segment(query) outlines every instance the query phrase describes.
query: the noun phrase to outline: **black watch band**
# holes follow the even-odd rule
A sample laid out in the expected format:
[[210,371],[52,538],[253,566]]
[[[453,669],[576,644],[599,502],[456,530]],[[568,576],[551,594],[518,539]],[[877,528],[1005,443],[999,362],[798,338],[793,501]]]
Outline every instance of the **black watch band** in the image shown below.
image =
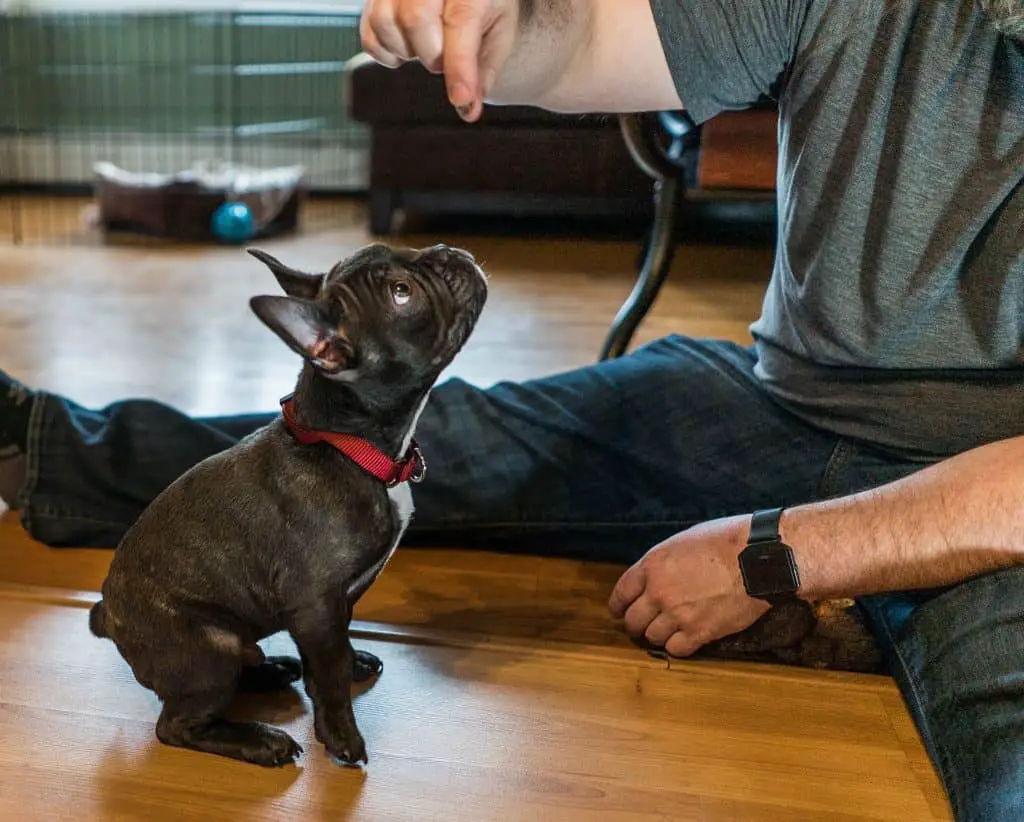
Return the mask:
[[784,507],[758,511],[753,514],[751,521],[748,539],[748,544],[753,543],[777,541],[781,541],[780,532],[780,522]]
[[745,589],[749,596],[764,600],[774,605],[795,599],[800,586],[800,579],[792,549],[781,540],[780,523],[784,507],[756,511],[752,516],[746,548],[739,554],[739,565]]

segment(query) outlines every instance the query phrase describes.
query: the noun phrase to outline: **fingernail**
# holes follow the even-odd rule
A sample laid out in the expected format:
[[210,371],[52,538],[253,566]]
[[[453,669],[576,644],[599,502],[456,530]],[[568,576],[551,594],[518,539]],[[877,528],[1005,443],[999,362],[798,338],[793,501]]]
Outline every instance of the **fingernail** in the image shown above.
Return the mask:
[[472,114],[473,107],[472,103],[462,105],[458,105],[455,107],[459,115],[464,118],[468,117]]
[[472,95],[468,87],[465,83],[460,82],[452,85],[449,95],[450,101],[458,110],[472,105]]

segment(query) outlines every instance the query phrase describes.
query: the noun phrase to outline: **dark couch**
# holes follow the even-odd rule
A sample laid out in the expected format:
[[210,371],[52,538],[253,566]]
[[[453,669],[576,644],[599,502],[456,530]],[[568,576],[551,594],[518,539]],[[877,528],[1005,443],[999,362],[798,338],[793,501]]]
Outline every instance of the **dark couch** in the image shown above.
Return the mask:
[[561,115],[530,107],[488,106],[480,122],[469,124],[460,119],[447,99],[443,79],[414,62],[391,70],[363,56],[352,61],[347,74],[349,116],[371,129],[369,188],[371,230],[378,234],[390,233],[396,210],[460,213],[582,215],[647,214],[651,207],[651,181],[630,158],[616,116]]

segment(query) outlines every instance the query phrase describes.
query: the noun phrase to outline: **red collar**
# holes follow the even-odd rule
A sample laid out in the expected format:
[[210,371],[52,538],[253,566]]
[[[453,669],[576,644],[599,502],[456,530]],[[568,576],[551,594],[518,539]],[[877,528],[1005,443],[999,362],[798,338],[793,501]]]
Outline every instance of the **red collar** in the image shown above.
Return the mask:
[[289,395],[281,400],[283,416],[298,441],[304,444],[323,442],[330,445],[345,455],[369,473],[391,487],[407,481],[419,483],[426,473],[426,463],[415,440],[411,441],[408,456],[400,460],[394,460],[364,439],[348,434],[318,431],[301,425],[295,419],[293,397]]

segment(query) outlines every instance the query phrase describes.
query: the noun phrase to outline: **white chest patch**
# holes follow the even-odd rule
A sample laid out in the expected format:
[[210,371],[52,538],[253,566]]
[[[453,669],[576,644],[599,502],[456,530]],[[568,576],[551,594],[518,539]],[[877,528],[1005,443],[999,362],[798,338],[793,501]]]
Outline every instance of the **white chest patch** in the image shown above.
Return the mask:
[[386,563],[395,550],[406,529],[414,511],[414,504],[410,484],[406,482],[387,490],[388,495],[399,523],[399,532],[395,542],[384,561]]
[[[411,485],[408,481],[387,489],[387,494],[394,513],[398,521],[398,530],[394,541],[383,559],[355,579],[349,588],[349,593],[359,589],[373,581],[383,570],[395,552],[406,530],[414,512],[414,505]],[[414,416],[411,426],[403,440],[402,447],[402,454],[407,451],[413,437],[417,422],[426,404],[427,398],[425,396]]]
[[406,482],[387,490],[388,497],[398,522],[398,531],[394,541],[383,558],[360,575],[351,583],[348,589],[349,594],[368,586],[379,576],[397,549],[414,511],[414,506],[410,484]]

